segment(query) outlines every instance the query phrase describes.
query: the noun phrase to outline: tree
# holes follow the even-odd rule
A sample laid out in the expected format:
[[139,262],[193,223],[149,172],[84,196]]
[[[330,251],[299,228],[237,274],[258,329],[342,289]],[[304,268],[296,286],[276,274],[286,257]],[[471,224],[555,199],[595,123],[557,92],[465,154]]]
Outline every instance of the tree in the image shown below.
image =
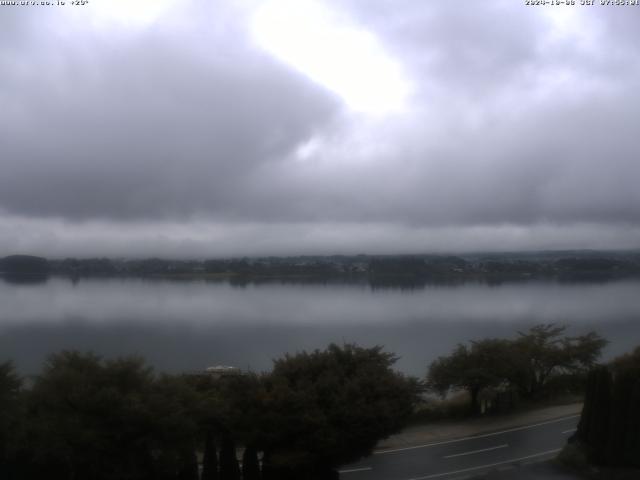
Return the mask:
[[614,465],[620,465],[640,467],[640,411],[638,407],[640,403],[640,345],[632,352],[617,358],[612,362],[611,369],[614,379],[612,393],[611,425],[609,434],[610,438],[607,451],[607,461]]
[[599,366],[589,371],[587,393],[577,432],[572,440],[584,449],[590,461],[597,464],[626,467],[640,467],[640,411],[638,407],[640,403],[640,346],[634,352],[618,358],[608,366]]
[[577,430],[578,437],[582,438],[587,445],[590,445],[589,457],[600,462],[604,459],[607,448],[611,411],[612,376],[610,370],[604,366],[600,366],[591,370],[588,375],[587,380],[587,387],[584,404],[580,421]]
[[512,351],[510,343],[506,340],[498,339],[487,339],[479,341],[471,342],[470,347],[460,343],[449,356],[443,356],[431,363],[427,376],[427,386],[445,396],[452,389],[464,389],[470,394],[470,408],[472,413],[480,413],[479,394],[485,388],[498,386],[507,380],[512,373],[511,368],[512,364],[511,359]]
[[560,326],[552,323],[536,325],[526,332],[519,332],[519,338],[513,342],[516,354],[513,359],[515,368],[511,381],[518,386],[520,393],[527,397],[535,397],[545,386],[551,376],[558,373],[585,373],[593,366],[608,342],[593,331],[577,337],[563,336],[567,326]]
[[195,449],[185,449],[181,456],[181,462],[182,464],[178,473],[177,480],[199,480],[198,464],[198,460],[196,454]]
[[525,333],[519,332],[517,339],[487,339],[471,342],[469,346],[460,343],[450,355],[440,357],[431,363],[427,376],[427,384],[431,389],[444,395],[453,389],[464,389],[470,394],[471,413],[478,413],[480,409],[479,398],[481,391],[486,388],[499,386],[516,387],[521,395],[530,398],[537,396],[547,385],[549,379],[561,374],[574,376],[585,375],[589,368],[594,365],[607,341],[594,332],[575,337],[562,336],[567,327],[552,324],[541,324],[533,327]]
[[203,459],[202,480],[218,480],[218,463],[215,439],[214,435],[209,430],[206,435]]
[[240,480],[241,476],[236,454],[236,450],[235,443],[231,437],[227,435],[223,438],[220,453],[220,480]]
[[10,362],[0,363],[0,405],[4,406],[8,403],[13,401],[18,395],[22,382],[20,378],[15,371],[14,365]]
[[628,372],[637,375],[637,378],[640,378],[640,346],[637,347],[630,353],[625,354],[618,357],[612,362],[612,367],[614,372],[618,373],[623,372]]
[[399,430],[412,412],[417,393],[417,383],[391,370],[397,358],[392,354],[383,352],[381,347],[361,348],[351,344],[340,346],[332,344],[325,350],[286,356],[275,361],[272,373],[264,378],[264,405],[260,423],[260,444],[264,450],[263,465],[263,478],[326,478],[334,475],[333,468],[370,454],[377,441]]
[[0,364],[0,478],[9,477],[9,472],[14,468],[12,464],[17,441],[23,417],[20,405],[20,397],[22,381],[16,373],[12,363],[6,362]]
[[260,471],[258,459],[257,452],[256,448],[252,446],[247,446],[243,454],[242,471],[242,476],[243,480],[260,480]]
[[191,414],[194,405],[193,392],[180,378],[167,376],[156,378],[142,359],[134,357],[106,361],[91,353],[63,352],[49,358],[28,395],[28,427],[30,441],[24,450],[31,456],[22,478],[90,478],[96,480],[120,478],[145,480],[151,478],[174,480],[179,472],[183,478],[193,478],[195,427]]

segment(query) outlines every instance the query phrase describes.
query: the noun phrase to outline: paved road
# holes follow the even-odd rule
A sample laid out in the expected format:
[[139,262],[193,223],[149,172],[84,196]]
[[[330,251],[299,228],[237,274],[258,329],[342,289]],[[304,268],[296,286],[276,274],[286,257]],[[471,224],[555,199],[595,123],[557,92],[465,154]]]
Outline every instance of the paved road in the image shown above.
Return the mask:
[[549,459],[555,456],[566,443],[568,437],[574,432],[579,419],[579,414],[532,425],[464,438],[376,452],[371,456],[355,464],[343,467],[340,472],[342,480],[452,480],[481,474],[494,470],[506,469],[518,465]]

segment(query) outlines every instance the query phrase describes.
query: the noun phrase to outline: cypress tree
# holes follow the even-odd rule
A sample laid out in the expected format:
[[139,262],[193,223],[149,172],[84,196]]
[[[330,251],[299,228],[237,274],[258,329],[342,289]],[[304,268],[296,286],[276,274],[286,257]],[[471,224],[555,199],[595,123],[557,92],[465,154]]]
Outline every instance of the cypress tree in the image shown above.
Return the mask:
[[235,444],[230,436],[225,436],[223,439],[220,454],[220,480],[240,480],[241,476],[236,454]]
[[633,354],[624,356],[614,361],[610,368],[603,366],[592,369],[588,374],[585,401],[576,437],[585,447],[590,461],[596,464],[618,467],[640,467],[640,347]]
[[253,446],[249,446],[245,448],[243,456],[243,467],[242,465],[243,480],[260,480],[260,471],[257,453],[257,451]]
[[277,472],[275,472],[273,467],[270,461],[270,457],[267,451],[263,452],[261,475],[262,473],[262,480],[278,480]]
[[611,404],[612,377],[611,373],[607,367],[599,367],[594,369],[589,373],[588,380],[587,393],[583,410],[583,414],[578,429],[579,436],[583,442],[587,445],[590,458],[596,463],[602,463],[606,461],[606,452],[609,435]]
[[631,371],[624,371],[617,374],[613,384],[612,407],[611,412],[609,436],[606,455],[606,463],[615,466],[639,464],[638,455],[640,451],[638,447],[638,417],[637,410],[639,405],[640,381]]
[[180,470],[178,474],[178,480],[199,480],[198,463],[197,457],[195,451],[192,449],[183,451],[180,459],[181,463]]
[[636,376],[632,393],[629,402],[631,406],[630,413],[627,423],[627,430],[624,459],[627,461],[629,465],[640,468],[640,407],[640,378]]
[[215,439],[214,435],[209,431],[206,436],[203,460],[202,480],[219,480],[218,469],[218,462]]
[[582,442],[587,443],[590,427],[594,413],[593,407],[595,391],[595,372],[592,368],[588,373],[586,381],[585,396],[580,419],[577,428],[576,437]]

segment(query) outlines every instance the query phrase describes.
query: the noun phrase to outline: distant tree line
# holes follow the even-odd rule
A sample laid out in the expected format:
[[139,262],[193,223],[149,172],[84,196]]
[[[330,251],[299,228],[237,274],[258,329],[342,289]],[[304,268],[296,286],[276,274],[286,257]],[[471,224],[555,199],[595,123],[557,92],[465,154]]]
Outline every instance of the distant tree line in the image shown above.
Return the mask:
[[456,390],[464,390],[468,392],[470,400],[470,412],[479,413],[481,409],[480,395],[488,389],[501,389],[516,394],[521,398],[534,400],[547,393],[557,393],[558,387],[579,392],[585,388],[587,371],[596,363],[607,341],[594,332],[574,337],[565,336],[566,327],[553,324],[539,324],[511,339],[491,338],[473,341],[468,344],[459,344],[450,355],[440,357],[431,363],[428,370],[427,383],[431,390],[444,395]]
[[14,274],[39,275],[48,274],[50,271],[50,265],[46,258],[27,255],[13,255],[4,258],[0,258],[0,273],[10,275]]
[[615,278],[640,274],[640,253],[581,253],[577,252],[567,256],[549,254],[540,256],[500,254],[473,256],[431,255],[391,255],[383,256],[353,255],[243,258],[191,260],[176,260],[156,258],[139,259],[73,258],[49,260],[39,257],[24,255],[15,255],[0,259],[0,273],[7,275],[38,275],[49,274],[75,277],[92,276],[139,276],[233,278],[237,281],[259,281],[263,279],[345,279],[351,281],[368,281],[374,286],[422,286],[429,282],[462,281],[469,278],[496,281],[509,279],[550,278],[569,280]]
[[400,430],[411,414],[417,397],[418,383],[392,370],[396,357],[378,347],[364,348],[353,345],[330,345],[327,349],[287,356],[277,360],[271,373],[234,375],[218,377],[207,374],[157,375],[142,359],[134,357],[105,360],[93,354],[67,351],[52,355],[37,376],[27,381],[19,377],[10,363],[0,364],[0,477],[4,480],[42,479],[61,480],[189,480],[322,479],[337,478],[336,467],[369,454],[378,440]]

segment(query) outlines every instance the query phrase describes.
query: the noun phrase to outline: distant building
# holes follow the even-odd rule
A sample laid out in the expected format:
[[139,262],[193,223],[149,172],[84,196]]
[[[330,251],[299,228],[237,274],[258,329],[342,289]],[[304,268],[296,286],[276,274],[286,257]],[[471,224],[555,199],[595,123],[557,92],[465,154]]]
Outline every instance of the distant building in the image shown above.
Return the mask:
[[242,376],[243,372],[238,367],[228,366],[219,365],[217,366],[211,366],[205,369],[205,374],[212,377],[216,379],[224,377]]

